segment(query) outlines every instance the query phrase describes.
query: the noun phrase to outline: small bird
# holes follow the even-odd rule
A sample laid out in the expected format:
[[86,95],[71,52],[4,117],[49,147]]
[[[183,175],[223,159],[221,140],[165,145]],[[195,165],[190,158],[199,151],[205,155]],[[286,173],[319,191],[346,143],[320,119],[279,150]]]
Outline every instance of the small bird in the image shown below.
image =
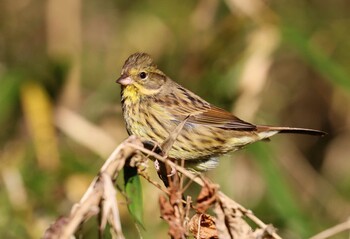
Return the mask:
[[199,172],[208,170],[217,166],[219,156],[241,148],[257,141],[266,139],[278,133],[293,133],[323,136],[325,132],[311,129],[287,127],[277,127],[262,125],[256,125],[243,121],[227,111],[211,104],[187,89],[173,81],[158,68],[150,56],[145,53],[135,53],[128,57],[123,67],[120,78],[116,82],[121,85],[121,98],[122,108],[128,134],[138,136],[145,142],[161,144],[172,134],[177,126],[186,119],[185,123],[168,153],[168,157],[177,160],[184,159],[186,167]]

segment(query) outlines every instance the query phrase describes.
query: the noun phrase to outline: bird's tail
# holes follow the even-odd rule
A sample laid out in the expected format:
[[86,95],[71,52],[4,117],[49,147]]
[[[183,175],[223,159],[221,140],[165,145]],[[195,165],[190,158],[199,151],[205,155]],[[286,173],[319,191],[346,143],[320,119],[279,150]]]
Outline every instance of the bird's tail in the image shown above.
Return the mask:
[[267,126],[261,125],[256,127],[259,135],[262,139],[268,138],[278,133],[284,133],[301,134],[317,136],[323,136],[327,134],[328,133],[319,130],[309,129],[304,128],[286,127],[281,127]]

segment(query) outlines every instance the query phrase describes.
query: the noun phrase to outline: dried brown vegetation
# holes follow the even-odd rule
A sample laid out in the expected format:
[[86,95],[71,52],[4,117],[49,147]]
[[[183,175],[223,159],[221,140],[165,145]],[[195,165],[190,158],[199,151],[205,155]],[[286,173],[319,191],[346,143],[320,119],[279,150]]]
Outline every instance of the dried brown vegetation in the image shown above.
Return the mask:
[[[174,170],[176,171],[169,177],[169,187],[162,189],[163,193],[159,195],[159,201],[160,217],[169,224],[168,234],[170,238],[179,239],[186,238],[191,235],[198,239],[232,238],[262,239],[281,238],[273,226],[263,222],[250,211],[221,192],[218,185],[201,176],[195,175],[179,165],[158,154],[143,147],[142,143],[136,136],[131,136],[120,144],[106,161],[82,198],[80,202],[74,205],[69,216],[65,217],[59,217],[46,231],[43,238],[48,239],[69,238],[75,234],[79,228],[83,224],[93,216],[101,214],[100,231],[104,231],[107,223],[111,224],[115,238],[124,239],[121,224],[123,219],[120,217],[116,197],[117,192],[113,185],[127,161],[134,167],[140,167],[148,160],[148,156],[152,156]],[[196,203],[192,203],[191,197],[187,196],[186,201],[182,200],[186,191],[182,184],[184,176],[200,186],[201,190],[196,199]],[[349,229],[349,221],[316,235],[311,239],[323,239]],[[214,215],[209,214],[208,209],[213,209]],[[249,225],[248,220],[252,221],[254,226]],[[145,172],[141,168],[139,172]],[[148,176],[149,182],[153,182]]]

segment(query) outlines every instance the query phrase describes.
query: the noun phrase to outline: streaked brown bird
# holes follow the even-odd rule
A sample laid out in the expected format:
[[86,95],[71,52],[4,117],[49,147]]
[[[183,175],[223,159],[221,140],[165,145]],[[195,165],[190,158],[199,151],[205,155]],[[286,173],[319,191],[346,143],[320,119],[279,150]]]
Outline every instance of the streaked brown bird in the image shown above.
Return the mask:
[[135,53],[128,58],[123,66],[121,76],[116,82],[121,84],[121,98],[123,113],[129,135],[136,135],[146,142],[155,142],[160,145],[164,142],[177,126],[187,118],[187,120],[168,154],[169,158],[185,160],[186,167],[199,171],[205,171],[214,168],[218,162],[218,156],[234,151],[257,141],[266,139],[278,133],[293,133],[323,136],[325,132],[311,129],[287,127],[277,127],[251,124],[240,119],[225,110],[215,106],[173,81],[157,68],[151,57],[145,53]]

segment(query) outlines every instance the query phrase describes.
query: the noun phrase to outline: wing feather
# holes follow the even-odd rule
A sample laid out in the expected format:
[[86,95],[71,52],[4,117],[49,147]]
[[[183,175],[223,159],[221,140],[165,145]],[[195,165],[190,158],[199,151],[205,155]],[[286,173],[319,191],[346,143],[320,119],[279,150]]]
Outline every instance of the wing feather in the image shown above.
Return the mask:
[[211,104],[210,108],[200,112],[196,112],[195,111],[193,115],[189,117],[188,122],[191,123],[204,125],[216,127],[231,130],[246,130],[250,131],[252,130],[256,130],[256,126],[247,122],[244,121],[233,115],[227,111],[212,105]]
[[256,130],[256,126],[250,123],[244,121],[238,118],[227,111],[218,107],[212,105],[190,91],[187,90],[181,86],[171,81],[167,83],[173,85],[166,89],[176,89],[172,91],[162,92],[163,96],[159,98],[165,99],[162,103],[168,106],[164,109],[177,121],[181,121],[188,116],[187,124],[203,125],[204,126],[221,128],[231,130],[239,130],[243,131],[245,130],[249,131]]

